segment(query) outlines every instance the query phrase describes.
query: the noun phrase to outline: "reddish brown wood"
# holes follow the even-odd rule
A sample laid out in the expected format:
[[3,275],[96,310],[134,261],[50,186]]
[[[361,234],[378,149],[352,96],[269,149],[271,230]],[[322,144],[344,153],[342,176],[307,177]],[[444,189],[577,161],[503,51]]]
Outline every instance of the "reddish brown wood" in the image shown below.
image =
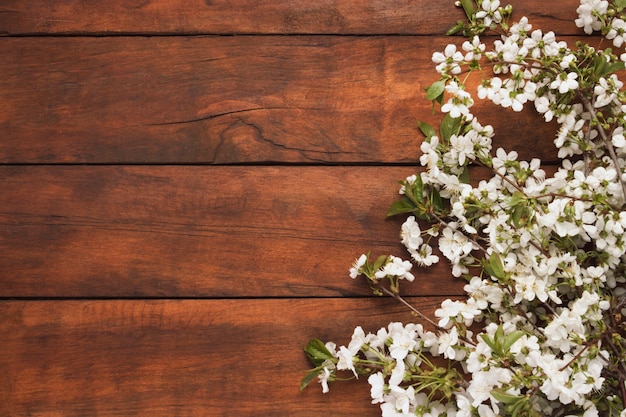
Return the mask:
[[[0,49],[0,301],[0,415],[12,417],[177,416],[380,416],[364,380],[335,386],[324,396],[316,384],[301,394],[297,387],[308,365],[300,347],[313,337],[347,343],[356,324],[371,332],[393,320],[414,320],[403,307],[389,299],[373,298],[364,284],[347,277],[350,264],[361,252],[404,254],[398,238],[400,219],[385,220],[386,207],[397,198],[397,182],[416,170],[411,167],[383,166],[398,163],[416,164],[421,140],[415,122],[434,118],[422,90],[437,78],[429,57],[455,38],[440,36],[463,13],[452,8],[453,1],[358,0],[113,0],[109,1],[3,0],[0,7]],[[554,158],[551,130],[529,111],[519,119],[481,105],[476,111],[484,123],[493,123],[499,135],[495,145],[518,149],[521,157]],[[513,0],[518,15],[527,14],[532,22],[561,34],[581,35],[573,23],[577,0],[555,1]],[[402,289],[406,294],[434,296],[413,299],[420,309],[430,314],[444,295],[460,295],[463,286],[442,265],[418,274],[416,282]]]
[[[319,0],[313,1],[299,0],[112,0],[105,2],[91,2],[47,0],[4,0],[0,6],[0,31],[10,34],[38,34],[61,33],[80,34],[151,33],[194,34],[198,33],[241,34],[273,33],[278,34],[442,34],[458,20],[464,17],[462,10],[453,8],[453,1],[409,0]],[[579,33],[573,22],[578,0],[562,0],[549,2],[538,0],[512,0],[517,16],[527,15],[533,23],[564,33]]]
[[[225,37],[59,38],[11,38],[0,41],[0,56],[6,57],[0,71],[0,163],[201,163],[284,162],[295,163],[413,163],[418,160],[421,137],[415,121],[436,120],[423,92],[437,77],[430,59],[433,50],[442,49],[451,38],[393,37]],[[530,108],[525,117],[512,117],[514,112],[486,105],[477,107],[476,113],[494,125],[499,136],[495,146],[517,147],[522,158],[537,156],[553,159],[554,126],[545,125]]]
[[[397,199],[398,181],[415,172],[414,168],[352,167],[183,167],[42,166],[8,167],[0,167],[0,225],[0,271],[5,271],[0,282],[0,297],[195,297],[332,296],[370,293],[365,282],[350,280],[347,272],[354,259],[362,253],[407,255],[399,242],[400,218],[388,220],[384,218],[388,206]],[[419,270],[417,283],[407,287],[407,292],[415,294],[458,294],[462,284],[450,277],[447,268],[443,265],[439,268]]]
[[[75,417],[110,416],[190,417],[201,416],[268,416],[287,415],[300,417],[335,416],[380,416],[378,406],[369,404],[369,387],[365,379],[332,386],[330,394],[322,394],[317,382],[300,394],[299,383],[309,365],[301,348],[312,336],[347,344],[356,325],[373,332],[390,321],[413,321],[404,307],[390,299],[352,299],[145,301],[0,301],[0,367],[4,376],[0,379],[0,414],[4,416],[52,416]],[[441,299],[426,298],[413,300],[419,308],[430,314]]]

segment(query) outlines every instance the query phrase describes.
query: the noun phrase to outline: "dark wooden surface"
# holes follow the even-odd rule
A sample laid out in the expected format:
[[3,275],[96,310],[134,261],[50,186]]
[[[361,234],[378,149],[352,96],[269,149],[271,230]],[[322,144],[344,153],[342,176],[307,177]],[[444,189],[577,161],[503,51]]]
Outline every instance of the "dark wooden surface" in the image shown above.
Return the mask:
[[[353,0],[283,1],[138,1],[0,0],[0,135],[0,416],[170,416],[377,416],[378,408],[369,404],[366,381],[337,385],[325,396],[316,385],[300,394],[298,382],[308,365],[300,347],[313,336],[346,343],[356,324],[373,331],[393,320],[412,320],[405,310],[390,300],[370,297],[367,288],[346,275],[352,260],[363,252],[404,254],[398,240],[399,219],[385,219],[386,208],[397,196],[397,181],[416,171],[420,140],[415,120],[434,120],[422,90],[437,78],[429,59],[433,51],[451,41],[442,34],[461,14],[450,2]],[[498,129],[498,146],[519,148],[521,156],[554,159],[551,141],[544,140],[550,128],[531,112],[514,122],[485,107],[477,112]],[[572,39],[582,33],[573,26],[577,1],[513,1],[519,14]],[[462,286],[442,266],[422,272],[406,291],[423,310],[432,311],[443,296],[460,295]]]

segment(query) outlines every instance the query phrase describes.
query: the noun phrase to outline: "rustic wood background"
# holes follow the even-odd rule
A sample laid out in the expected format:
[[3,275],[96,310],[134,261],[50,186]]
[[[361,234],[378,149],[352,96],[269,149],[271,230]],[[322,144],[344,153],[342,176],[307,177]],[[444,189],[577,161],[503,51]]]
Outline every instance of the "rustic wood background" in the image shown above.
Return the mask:
[[[324,396],[317,383],[300,394],[299,381],[309,365],[300,347],[313,336],[346,343],[356,324],[372,331],[392,320],[412,320],[403,308],[387,299],[371,297],[365,284],[348,279],[347,268],[361,252],[405,254],[398,242],[399,219],[385,220],[385,211],[397,196],[397,182],[416,171],[420,140],[415,120],[434,120],[422,90],[437,78],[429,56],[452,40],[442,35],[463,14],[448,1],[404,0],[123,0],[99,1],[49,0],[0,0],[0,239],[0,416],[236,416],[378,416],[378,407],[370,405],[366,381],[336,385]],[[517,147],[523,157],[554,158],[550,128],[530,111],[522,119],[498,118],[491,106],[477,112],[498,129],[498,146]],[[583,33],[573,25],[577,0],[512,0],[518,16],[527,15],[536,26],[551,29],[571,40]],[[421,308],[430,312],[443,297],[460,294],[462,284],[453,280],[443,266],[418,273],[418,280],[405,290]]]

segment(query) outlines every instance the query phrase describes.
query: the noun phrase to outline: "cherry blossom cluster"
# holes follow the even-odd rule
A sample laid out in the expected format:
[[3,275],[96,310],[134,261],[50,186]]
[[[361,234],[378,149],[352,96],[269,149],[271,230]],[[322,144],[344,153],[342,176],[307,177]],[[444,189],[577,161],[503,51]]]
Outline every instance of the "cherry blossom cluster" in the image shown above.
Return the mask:
[[[357,326],[347,347],[314,339],[304,348],[315,367],[304,378],[302,387],[317,379],[324,392],[342,375],[366,378],[371,387],[372,404],[379,404],[383,417],[416,416],[477,417],[511,416],[626,417],[626,165],[626,94],[618,75],[625,69],[626,54],[580,42],[572,47],[552,33],[533,28],[526,17],[511,24],[512,6],[501,6],[499,0],[459,1],[468,19],[452,28],[449,33],[462,33],[467,39],[459,46],[451,44],[431,57],[440,78],[427,89],[427,98],[439,104],[444,117],[438,127],[419,123],[425,138],[420,159],[423,170],[403,180],[399,200],[392,205],[388,215],[406,215],[399,234],[410,260],[388,254],[375,258],[363,253],[350,268],[350,278],[364,278],[376,294],[392,296],[408,306],[421,320],[420,324],[394,322],[372,334]],[[528,107],[558,128],[552,138],[561,164],[544,167],[539,159],[521,160],[516,152],[493,147],[494,128],[481,124],[471,110],[477,99],[491,101],[509,118]],[[400,296],[400,282],[416,280],[411,268],[435,265],[445,258],[454,276],[465,280],[465,299],[444,301],[430,318]],[[626,40],[626,0],[581,0],[575,24],[588,34],[599,32],[620,49]],[[494,31],[501,36],[488,48],[481,38]],[[473,73],[481,77],[474,93],[468,88]]]

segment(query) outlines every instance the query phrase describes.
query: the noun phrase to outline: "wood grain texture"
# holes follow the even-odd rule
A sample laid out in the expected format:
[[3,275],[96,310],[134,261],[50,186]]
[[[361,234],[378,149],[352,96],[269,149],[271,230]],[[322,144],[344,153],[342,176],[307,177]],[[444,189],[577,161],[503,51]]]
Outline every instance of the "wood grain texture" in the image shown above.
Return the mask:
[[[100,37],[8,38],[0,40],[0,55],[6,60],[0,68],[0,163],[186,163],[221,164],[246,163],[416,163],[422,138],[415,122],[437,120],[423,90],[438,77],[429,58],[434,50],[443,48],[450,38],[396,37],[246,37]],[[521,158],[540,157],[554,160],[555,126],[545,124],[530,107],[523,117],[498,117],[512,112],[486,105],[476,107],[476,114],[484,124],[493,124],[499,137],[494,146],[516,147]]]
[[[301,348],[313,336],[347,345],[354,326],[361,325],[368,333],[387,325],[390,316],[405,322],[412,320],[409,313],[390,299],[227,300],[148,301],[130,300],[98,301],[0,301],[0,368],[4,374],[0,381],[0,415],[8,417],[41,416],[84,417],[101,416],[133,417],[140,416],[194,417],[198,416],[278,416],[318,417],[325,414],[339,417],[380,415],[379,408],[369,402],[369,387],[365,380],[334,385],[329,394],[323,394],[316,382],[300,394],[299,382],[309,365]],[[439,302],[438,298],[413,299],[419,308],[430,313]]]
[[[373,298],[364,283],[348,278],[348,267],[361,253],[406,255],[399,242],[400,219],[384,219],[388,205],[397,198],[397,181],[415,172],[421,138],[415,121],[435,119],[422,91],[437,78],[429,57],[453,39],[442,35],[463,13],[452,7],[453,0],[121,0],[99,1],[51,0],[0,0],[0,111],[0,417],[106,417],[295,416],[381,416],[377,405],[371,405],[366,380],[335,385],[325,396],[316,384],[300,394],[299,382],[309,365],[300,347],[314,337],[346,344],[356,324],[371,332],[390,322],[414,320],[403,307],[387,298]],[[484,105],[475,110],[482,122],[494,124],[498,137],[493,146],[518,149],[521,158],[539,157],[553,161],[552,128],[529,110],[518,119]],[[573,23],[577,1],[512,0],[517,13],[573,42],[582,34]],[[402,289],[423,312],[431,314],[443,297],[462,294],[462,284],[443,265],[417,272],[417,280]]]
[[[453,0],[439,1],[413,0],[313,0],[129,0],[113,0],[105,2],[93,2],[46,0],[4,0],[0,5],[0,32],[7,34],[114,34],[118,33],[161,34],[196,34],[200,33],[223,34],[442,34],[458,20],[464,17],[461,9],[454,10]],[[560,33],[580,33],[573,23],[578,0],[563,0],[548,2],[537,0],[512,1],[518,16],[527,15],[531,22],[540,26],[547,26]]]
[[[15,167],[0,167],[0,270],[5,272],[0,284],[0,297],[308,297],[370,294],[367,284],[349,279],[347,270],[361,253],[407,255],[399,241],[400,219],[385,219],[386,208],[397,199],[398,181],[418,171],[409,167],[211,167],[37,166]],[[406,288],[408,294],[459,294],[463,283],[452,278],[443,261],[441,267],[416,271],[419,280]]]

